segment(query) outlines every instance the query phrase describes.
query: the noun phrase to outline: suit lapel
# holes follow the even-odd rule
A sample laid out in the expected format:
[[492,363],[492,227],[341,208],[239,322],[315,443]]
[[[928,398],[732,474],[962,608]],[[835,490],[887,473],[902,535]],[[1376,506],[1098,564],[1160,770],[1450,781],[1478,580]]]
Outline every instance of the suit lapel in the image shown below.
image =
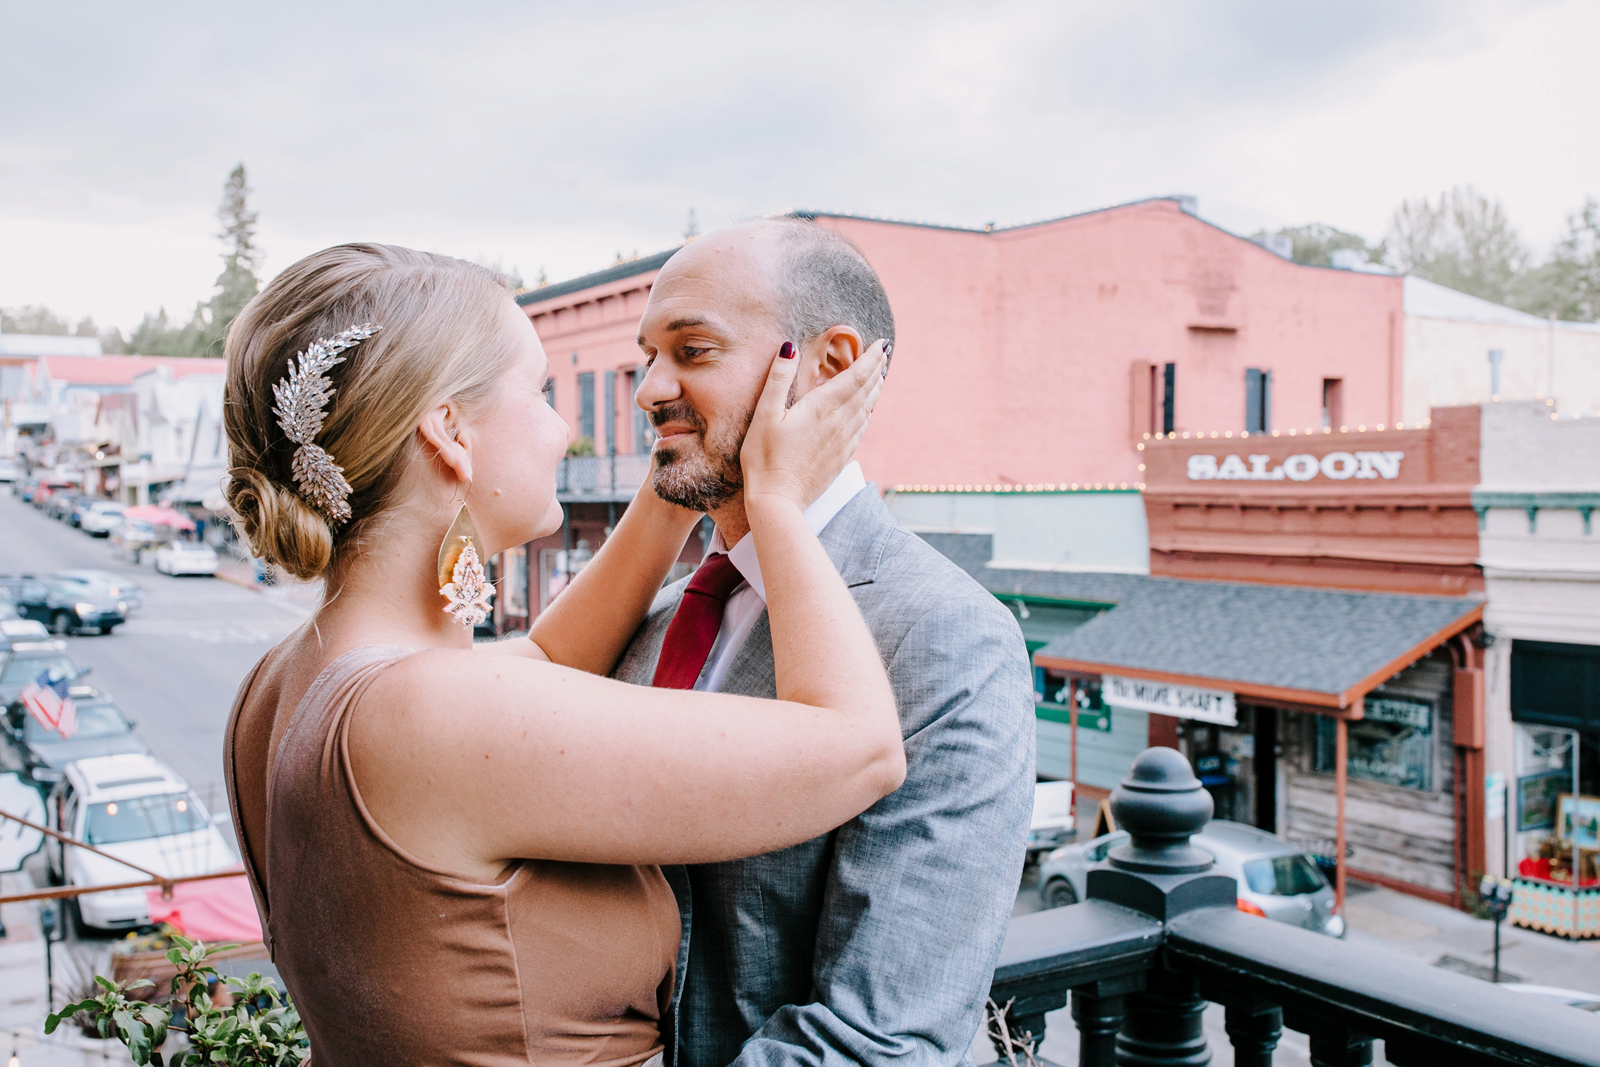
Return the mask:
[[[819,540],[848,586],[853,588],[873,582],[896,523],[873,485],[869,485],[846,504],[820,534]],[[769,618],[764,609],[731,663],[717,691],[738,695],[771,698],[775,696],[775,678]],[[652,657],[659,654],[661,639],[657,636]]]

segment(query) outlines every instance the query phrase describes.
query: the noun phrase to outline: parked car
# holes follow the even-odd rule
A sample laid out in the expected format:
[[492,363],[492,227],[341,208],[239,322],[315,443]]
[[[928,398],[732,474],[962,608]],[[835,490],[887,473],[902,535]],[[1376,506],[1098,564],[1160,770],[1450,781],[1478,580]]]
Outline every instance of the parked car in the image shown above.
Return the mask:
[[[51,827],[109,854],[104,856],[52,839],[45,848],[48,872],[53,879],[68,886],[89,887],[145,880],[141,872],[116,861],[120,858],[167,877],[210,873],[234,866],[238,859],[197,796],[176,773],[149,755],[123,754],[82,759],[69,764],[46,802]],[[77,898],[75,912],[80,926],[93,929],[124,930],[149,925],[146,890],[137,888],[85,894]]]
[[149,754],[149,750],[133,731],[136,723],[126,718],[108,695],[86,685],[71,687],[69,691],[76,712],[77,731],[68,739],[42,723],[28,711],[19,699],[5,709],[4,736],[9,748],[7,764],[47,788],[63,778],[65,765],[80,759],[124,753]]
[[[1309,855],[1259,828],[1225,820],[1212,820],[1189,842],[1216,857],[1216,872],[1234,877],[1238,884],[1239,910],[1340,938],[1345,934],[1344,918],[1334,914],[1334,892]],[[1128,833],[1117,831],[1082,843],[1070,845],[1053,852],[1039,867],[1040,900],[1048,907],[1064,906],[1085,899],[1088,868],[1106,859],[1110,850],[1128,841]]]
[[35,620],[42,623],[50,619],[49,588],[41,581],[30,576],[18,575],[0,575],[0,587],[6,590],[12,604],[20,617]]
[[3,457],[0,461],[0,482],[12,483],[21,477],[21,467],[13,458]]
[[[53,575],[0,575],[0,584],[11,589],[21,615],[43,622],[57,636],[88,631],[107,634],[126,620],[126,601],[111,594],[107,587],[93,585]],[[44,591],[42,603],[38,592],[41,585]]]
[[153,564],[156,571],[170,575],[198,575],[215,576],[218,566],[218,556],[210,544],[196,541],[174,540],[157,549],[153,555]]
[[83,518],[95,504],[105,502],[101,498],[88,494],[82,494],[76,500],[71,511],[66,520],[70,525],[76,528],[81,528]]
[[74,487],[53,493],[43,509],[52,518],[68,522],[73,509],[83,495]]
[[1076,837],[1074,807],[1074,784],[1069,781],[1036,782],[1033,812],[1027,844],[1026,862],[1035,863],[1044,855],[1072,841]]
[[13,481],[11,485],[12,494],[26,502],[30,502],[32,494],[36,489],[38,484],[38,478],[28,477]]
[[142,520],[120,518],[119,522],[113,527],[109,538],[113,552],[133,563],[138,563],[142,552],[163,543],[165,539],[153,524]]
[[66,491],[72,491],[76,489],[76,482],[53,476],[42,479],[34,491],[30,502],[37,508],[43,509],[55,494]]
[[11,641],[0,672],[0,704],[7,706],[16,700],[27,684],[45,675],[73,680],[80,679],[89,673],[88,669],[78,669],[66,652],[65,642],[47,639],[38,641]]
[[122,522],[123,504],[115,501],[97,500],[88,505],[79,522],[79,527],[94,536],[103,537],[109,536],[113,529]]
[[130,614],[141,607],[143,602],[143,589],[139,583],[125,576],[112,571],[95,569],[71,569],[53,572],[49,577],[59,580],[82,584],[91,588],[94,593],[117,599],[126,606],[123,614]]

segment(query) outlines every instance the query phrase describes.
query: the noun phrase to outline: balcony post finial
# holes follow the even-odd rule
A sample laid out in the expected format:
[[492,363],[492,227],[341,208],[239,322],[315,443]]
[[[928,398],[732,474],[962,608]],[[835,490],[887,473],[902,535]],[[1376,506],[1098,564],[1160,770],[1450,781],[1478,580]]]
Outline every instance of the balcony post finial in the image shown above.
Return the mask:
[[1152,746],[1137,756],[1128,774],[1111,794],[1111,807],[1117,826],[1129,832],[1131,842],[1110,852],[1110,866],[1121,870],[1153,874],[1177,875],[1203,873],[1213,867],[1213,856],[1189,844],[1189,838],[1210,820],[1214,807],[1212,798],[1192,772],[1187,758],[1175,749]]

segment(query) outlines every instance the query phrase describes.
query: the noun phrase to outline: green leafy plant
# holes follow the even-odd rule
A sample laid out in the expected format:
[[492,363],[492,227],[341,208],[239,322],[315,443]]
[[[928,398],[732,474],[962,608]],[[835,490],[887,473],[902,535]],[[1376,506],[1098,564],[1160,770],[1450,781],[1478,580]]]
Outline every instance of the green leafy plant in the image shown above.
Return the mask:
[[212,946],[172,934],[173,947],[166,955],[178,970],[170,985],[176,1012],[172,1007],[147,1003],[127,995],[154,985],[148,979],[116,984],[98,975],[94,979],[102,992],[47,1016],[45,1034],[52,1034],[62,1021],[82,1012],[90,1018],[102,1038],[115,1037],[128,1047],[133,1062],[140,1067],[169,1067],[160,1050],[170,1029],[186,1030],[190,1046],[171,1057],[170,1067],[298,1067],[309,1058],[309,1047],[300,1018],[287,996],[280,994],[274,982],[258,973],[221,983],[228,995],[214,1002],[207,990],[222,977],[208,962],[213,955],[234,945]]

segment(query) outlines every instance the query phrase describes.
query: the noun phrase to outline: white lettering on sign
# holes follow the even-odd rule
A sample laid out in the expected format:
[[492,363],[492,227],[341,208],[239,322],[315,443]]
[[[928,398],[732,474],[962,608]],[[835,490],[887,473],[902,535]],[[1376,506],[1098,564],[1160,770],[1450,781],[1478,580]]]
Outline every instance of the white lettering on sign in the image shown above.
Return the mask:
[[1242,458],[1237,455],[1228,455],[1219,463],[1215,455],[1198,454],[1188,457],[1186,471],[1189,480],[1274,480],[1309,481],[1320,475],[1333,480],[1362,479],[1396,479],[1399,475],[1404,454],[1401,450],[1380,452],[1333,452],[1319,458],[1309,454],[1290,455],[1278,466],[1269,468],[1270,456],[1252,455]]
[[1237,724],[1234,693],[1107,675],[1102,680],[1102,702],[1110,706],[1232,726]]

